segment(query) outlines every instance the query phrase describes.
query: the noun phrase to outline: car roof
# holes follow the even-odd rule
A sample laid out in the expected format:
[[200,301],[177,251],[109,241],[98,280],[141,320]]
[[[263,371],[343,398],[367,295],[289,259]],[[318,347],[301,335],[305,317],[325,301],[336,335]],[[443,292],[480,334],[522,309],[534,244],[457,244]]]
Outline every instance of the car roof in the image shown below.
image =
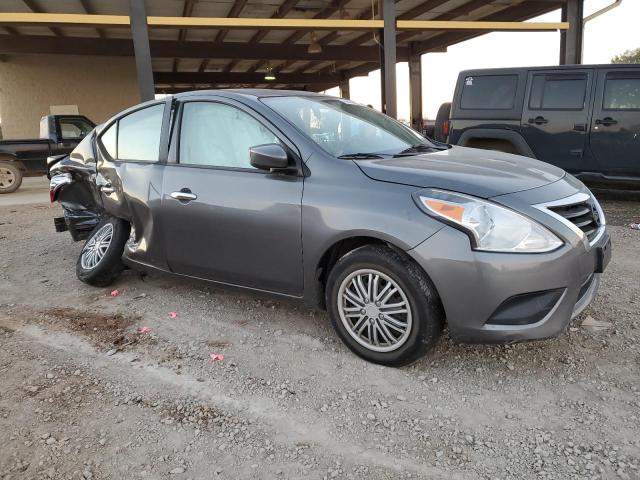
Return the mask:
[[532,70],[540,71],[551,70],[572,70],[595,69],[599,69],[603,68],[610,69],[627,69],[629,68],[640,69],[640,65],[636,64],[595,64],[591,65],[575,64],[570,65],[541,66],[521,67],[492,68],[488,69],[472,69],[461,71],[459,75],[464,75],[486,73],[506,74],[509,73],[526,72]]
[[222,89],[194,90],[173,95],[178,98],[193,96],[230,96],[241,95],[247,97],[261,98],[266,97],[289,96],[310,96],[323,97],[323,95],[313,92],[294,90],[264,89],[251,88],[239,89]]

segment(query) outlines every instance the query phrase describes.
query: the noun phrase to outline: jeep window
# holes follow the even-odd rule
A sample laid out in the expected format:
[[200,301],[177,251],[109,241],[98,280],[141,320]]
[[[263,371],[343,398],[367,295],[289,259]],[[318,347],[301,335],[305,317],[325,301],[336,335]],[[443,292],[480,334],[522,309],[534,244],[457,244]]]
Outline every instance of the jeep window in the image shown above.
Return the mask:
[[368,154],[389,155],[399,154],[409,150],[416,152],[424,149],[443,148],[436,147],[425,138],[413,130],[371,108],[353,102],[335,98],[304,96],[283,96],[281,97],[266,97],[261,100],[308,136],[329,154],[338,157],[363,157]]
[[509,110],[514,108],[518,79],[518,75],[481,75],[477,76],[469,76],[464,79],[460,105],[462,109],[495,110]]
[[138,110],[132,113],[127,115],[119,120],[117,148],[117,158],[123,160],[146,161],[154,162],[158,161],[161,130],[164,108],[164,104],[158,104]]
[[604,89],[603,109],[608,110],[640,110],[640,74],[635,78],[613,78],[607,77]]
[[584,107],[587,80],[587,76],[582,74],[578,75],[573,74],[569,75],[534,75],[532,83],[529,104],[529,108],[535,110],[582,110]]

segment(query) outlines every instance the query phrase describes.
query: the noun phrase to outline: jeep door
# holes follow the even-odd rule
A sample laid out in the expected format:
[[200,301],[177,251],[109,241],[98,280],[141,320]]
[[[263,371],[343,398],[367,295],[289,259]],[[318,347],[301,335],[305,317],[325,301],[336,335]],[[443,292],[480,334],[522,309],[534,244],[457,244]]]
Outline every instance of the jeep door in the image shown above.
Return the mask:
[[301,296],[303,287],[301,224],[303,177],[296,173],[272,173],[251,167],[249,155],[250,146],[279,142],[295,157],[295,147],[265,119],[240,103],[224,98],[214,100],[183,101],[179,108],[179,119],[174,130],[169,161],[166,168],[162,190],[162,226],[168,264],[173,272],[200,278],[296,296]]
[[558,166],[570,172],[581,172],[595,169],[590,156],[585,154],[589,116],[593,71],[589,69],[572,70],[546,70],[530,72],[523,111],[522,124],[523,135],[538,159]]
[[640,176],[640,68],[631,67],[627,69],[602,69],[598,71],[598,78],[595,97],[593,117],[591,125],[589,142],[592,152],[598,160],[605,175],[618,176]]

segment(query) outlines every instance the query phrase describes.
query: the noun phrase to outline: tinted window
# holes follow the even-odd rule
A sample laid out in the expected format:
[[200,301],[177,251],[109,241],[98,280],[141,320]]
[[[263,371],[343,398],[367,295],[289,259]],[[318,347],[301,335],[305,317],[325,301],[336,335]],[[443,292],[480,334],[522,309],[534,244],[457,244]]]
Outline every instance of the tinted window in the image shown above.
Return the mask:
[[461,99],[461,109],[512,109],[514,105],[518,79],[518,75],[483,75],[481,76],[469,76],[464,79],[463,89]]
[[640,77],[636,78],[607,78],[605,85],[603,107],[604,109],[617,110],[640,109]]
[[164,107],[164,103],[139,110],[126,116],[119,120],[117,154],[117,158],[123,160],[158,161],[160,138]]
[[83,119],[65,118],[60,118],[59,122],[62,139],[79,139],[83,138],[95,127]]
[[533,109],[568,110],[580,110],[584,108],[587,79],[586,75],[573,75],[569,76],[551,75],[535,75],[533,78],[530,96],[529,107]]
[[225,104],[206,102],[189,102],[184,104],[179,138],[180,152],[179,162],[183,164],[202,165],[239,168],[253,168],[250,163],[249,149],[254,146],[271,143],[278,143],[277,137],[250,115],[234,107]]
[[117,158],[116,142],[117,128],[117,122],[115,122],[100,136],[100,141],[107,152],[111,158]]

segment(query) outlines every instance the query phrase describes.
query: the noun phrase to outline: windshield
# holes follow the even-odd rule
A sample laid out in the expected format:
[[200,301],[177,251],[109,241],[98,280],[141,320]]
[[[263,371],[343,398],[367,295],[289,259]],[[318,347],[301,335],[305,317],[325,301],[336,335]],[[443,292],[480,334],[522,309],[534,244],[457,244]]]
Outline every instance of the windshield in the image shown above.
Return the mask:
[[336,157],[355,157],[393,155],[430,149],[439,148],[411,129],[369,107],[333,97],[309,97],[285,96],[261,98],[263,102],[301,130],[327,152]]

